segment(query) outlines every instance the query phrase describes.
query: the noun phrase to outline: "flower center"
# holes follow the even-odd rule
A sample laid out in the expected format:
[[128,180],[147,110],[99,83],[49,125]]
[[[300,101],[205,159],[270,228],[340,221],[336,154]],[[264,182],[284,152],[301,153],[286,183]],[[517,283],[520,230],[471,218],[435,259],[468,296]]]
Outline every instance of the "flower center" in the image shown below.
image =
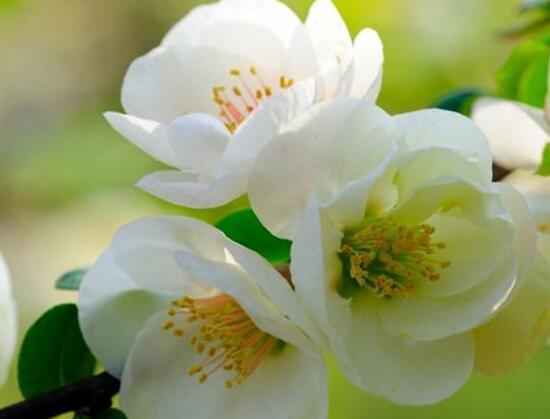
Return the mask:
[[437,257],[436,253],[447,246],[443,243],[433,241],[434,227],[426,224],[412,227],[397,222],[391,218],[380,218],[372,221],[365,228],[344,237],[341,247],[341,256],[350,278],[354,287],[367,288],[378,298],[409,297],[420,279],[434,282],[440,279],[440,271],[450,266],[451,262]]
[[[272,87],[266,84],[255,66],[251,66],[247,72],[243,72],[239,69],[233,69],[228,73],[235,79],[235,83],[230,89],[225,86],[218,86],[213,88],[213,99],[220,111],[219,114],[228,130],[232,133],[236,131],[239,125],[245,120],[247,115],[253,112],[262,100],[273,95],[274,91]],[[294,83],[293,79],[282,75],[279,79],[279,88],[284,89],[290,88]]]
[[[235,385],[239,385],[254,372],[264,358],[275,348],[284,343],[278,339],[259,329],[237,302],[232,297],[225,294],[221,294],[213,297],[196,299],[184,298],[173,302],[167,314],[172,318],[181,315],[185,316],[188,323],[201,322],[200,332],[189,337],[189,344],[199,354],[203,356],[201,362],[191,367],[188,373],[192,376],[198,375],[198,382],[202,384],[215,372],[224,371],[231,376],[225,382],[226,388],[230,389]],[[166,330],[171,330],[174,336],[181,338],[184,334],[184,330],[175,326],[174,320],[167,320],[162,327]]]

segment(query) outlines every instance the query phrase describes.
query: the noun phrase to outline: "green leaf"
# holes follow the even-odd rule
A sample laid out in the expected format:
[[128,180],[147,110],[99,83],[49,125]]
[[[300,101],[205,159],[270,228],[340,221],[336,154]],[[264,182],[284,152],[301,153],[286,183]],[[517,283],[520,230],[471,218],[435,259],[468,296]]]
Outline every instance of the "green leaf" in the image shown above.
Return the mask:
[[79,290],[82,281],[87,272],[87,269],[81,268],[70,271],[66,273],[56,281],[55,288],[62,290]]
[[52,308],[40,317],[29,329],[23,341],[19,357],[18,370],[19,387],[24,397],[29,398],[51,390],[80,380],[92,375],[95,368],[95,360],[83,339],[79,326],[76,304],[63,304]]
[[94,416],[94,419],[127,419],[127,417],[121,410],[112,408],[98,415]]
[[437,100],[432,104],[431,108],[437,108],[461,113],[465,115],[469,115],[472,103],[478,98],[487,94],[485,90],[478,88],[465,88],[453,91]]
[[537,174],[548,177],[549,175],[550,177],[550,143],[545,145],[545,147],[543,151],[542,161],[537,171]]
[[290,259],[290,253],[291,241],[280,239],[272,235],[261,223],[255,214],[251,209],[246,209],[231,214],[221,220],[217,225],[229,238],[246,247],[257,252],[273,264],[279,264],[288,263]]
[[497,73],[497,79],[502,95],[507,98],[520,101],[534,106],[541,107],[544,105],[544,100],[547,90],[547,80],[548,62],[550,55],[550,48],[548,43],[548,39],[542,38],[537,40],[524,42],[518,45],[512,52],[509,58]]

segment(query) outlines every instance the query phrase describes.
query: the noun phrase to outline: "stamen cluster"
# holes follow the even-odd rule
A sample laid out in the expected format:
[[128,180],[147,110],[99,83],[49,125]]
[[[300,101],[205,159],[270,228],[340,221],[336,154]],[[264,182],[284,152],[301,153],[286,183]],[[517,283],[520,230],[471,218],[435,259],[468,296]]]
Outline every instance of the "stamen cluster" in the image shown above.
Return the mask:
[[390,217],[372,220],[365,228],[344,238],[341,248],[341,253],[347,262],[350,277],[361,287],[367,287],[379,298],[406,297],[412,293],[418,281],[424,279],[434,282],[440,279],[440,270],[449,267],[451,262],[447,260],[441,260],[434,256],[436,252],[446,247],[443,242],[433,242],[434,227],[426,224],[410,227],[396,221]]
[[[213,88],[213,100],[218,106],[220,110],[219,114],[224,121],[225,125],[230,132],[234,133],[238,127],[245,119],[248,114],[252,113],[262,100],[273,95],[274,91],[272,87],[267,84],[261,76],[255,66],[251,66],[246,74],[237,69],[231,69],[229,74],[237,80],[236,84],[232,88],[228,89],[224,86],[218,86]],[[294,80],[283,75],[279,79],[279,88],[286,89],[290,87],[294,84]],[[252,78],[252,82],[248,82],[245,75],[249,75]]]
[[[168,315],[173,318],[179,315],[186,316],[187,323],[201,322],[198,334],[190,336],[189,344],[199,354],[203,355],[202,361],[198,364],[192,366],[189,371],[190,376],[199,375],[198,382],[203,383],[214,373],[221,370],[230,373],[232,377],[225,381],[226,388],[230,389],[235,385],[240,385],[244,379],[251,375],[278,341],[278,339],[259,329],[237,302],[231,296],[220,294],[213,297],[197,299],[184,298],[172,302],[172,306],[168,311]],[[174,320],[167,320],[163,325],[164,330],[171,330],[174,336],[181,337],[185,334],[184,330],[176,326]]]

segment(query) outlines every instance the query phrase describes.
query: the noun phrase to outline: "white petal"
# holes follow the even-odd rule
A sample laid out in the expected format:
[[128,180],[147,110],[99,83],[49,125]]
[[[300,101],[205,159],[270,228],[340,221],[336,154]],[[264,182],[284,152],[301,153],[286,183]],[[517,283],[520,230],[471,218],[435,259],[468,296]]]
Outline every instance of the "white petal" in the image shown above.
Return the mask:
[[218,179],[213,179],[200,176],[196,174],[176,171],[164,171],[154,173],[141,179],[138,186],[142,189],[162,199],[177,205],[181,205],[192,208],[212,208],[222,206],[228,203],[242,195],[246,192],[246,178],[239,175],[222,177]]
[[[179,51],[197,47],[211,49],[242,57],[248,61],[248,65],[240,69],[245,70],[254,65],[259,70],[263,80],[273,87],[277,87],[281,74],[297,80],[314,75],[319,71],[313,46],[304,26],[293,12],[281,2],[270,0],[225,0],[214,4],[198,7],[180,21],[168,34],[163,41],[163,46]],[[239,63],[234,63],[233,66],[225,67],[225,71],[238,67]],[[215,83],[212,87],[223,83],[210,80]],[[195,71],[196,76],[204,77],[199,72]]]
[[224,125],[216,118],[207,114],[189,114],[177,119],[168,126],[168,141],[174,153],[177,157],[178,164],[178,168],[196,171],[202,175],[215,177],[222,155],[229,142],[230,134]]
[[120,229],[111,246],[100,258],[88,272],[81,286],[79,296],[79,315],[84,337],[93,352],[108,371],[116,375],[120,374],[125,360],[136,334],[150,315],[163,308],[168,309],[172,300],[183,295],[194,296],[210,295],[213,291],[199,280],[185,272],[175,261],[175,252],[183,250],[191,250],[211,259],[223,260],[225,256],[223,247],[206,236],[201,232],[206,229],[204,223],[177,217],[152,217],[141,219]]
[[17,333],[17,324],[15,303],[13,299],[9,272],[5,262],[0,253],[0,386],[3,385],[7,377],[15,349]]
[[448,260],[452,263],[449,267],[441,270],[441,277],[437,282],[423,281],[417,287],[417,294],[422,298],[447,297],[461,293],[489,279],[491,275],[504,263],[514,249],[514,230],[509,223],[498,218],[490,220],[483,224],[475,224],[466,219],[456,210],[449,213],[437,214],[426,221],[426,223],[433,226],[436,231],[433,237],[434,241],[445,243],[446,247],[437,251],[436,258],[442,261]]
[[[476,371],[490,375],[504,373],[523,364],[539,349],[544,345],[550,334],[550,268],[546,259],[539,254],[535,267],[512,300],[497,316],[474,332],[476,351]],[[548,237],[542,236],[541,240],[549,241]]]
[[394,145],[392,139],[393,125],[391,119],[383,111],[367,102],[350,99],[341,99],[314,106],[294,122],[285,133],[271,141],[259,155],[249,184],[249,195],[251,203],[263,224],[275,234],[285,237],[292,237],[296,224],[306,205],[309,194],[315,190],[322,205],[327,203],[340,188],[349,182],[363,176],[379,164]]
[[340,80],[352,61],[353,57],[353,47],[351,37],[344,21],[331,0],[316,0],[311,7],[305,23],[309,35],[312,40],[323,78],[323,85],[322,92],[318,92],[317,100],[320,100],[334,97],[339,87]]
[[163,47],[158,47],[147,54],[134,60],[130,66],[125,76],[122,88],[122,103],[126,112],[138,117],[166,123],[170,122],[175,118],[191,111],[199,112],[200,108],[190,110],[185,105],[186,101],[193,100],[188,83],[188,78],[181,68],[180,57],[173,51]]
[[238,173],[247,176],[253,166],[258,155],[267,144],[292,121],[310,107],[314,101],[315,91],[313,80],[309,79],[298,83],[291,88],[277,94],[271,98],[262,102],[259,107],[239,128],[229,143],[222,160],[220,170],[220,176]]
[[477,286],[466,291],[449,297],[435,298],[427,298],[413,296],[381,305],[380,310],[381,320],[386,330],[394,336],[417,340],[430,341],[447,337],[470,331],[490,319],[507,300],[514,288],[517,278],[517,263],[513,254],[510,254],[508,259],[486,280],[482,282]]
[[400,196],[398,204],[391,214],[396,218],[404,220],[412,225],[421,223],[440,210],[447,212],[458,208],[468,220],[475,224],[483,224],[488,220],[498,217],[502,217],[506,219],[509,215],[502,202],[497,188],[490,185],[484,186],[467,181],[460,177],[451,176],[441,178],[422,184],[417,188],[406,195]]
[[132,116],[111,112],[107,112],[104,116],[113,128],[121,135],[138,147],[156,159],[168,165],[176,167],[178,163],[175,153],[169,143],[167,134],[168,130],[167,126],[161,123]]
[[128,416],[135,419],[177,418],[184,412],[186,416],[209,419],[215,419],[220,417],[237,419],[261,417],[265,419],[277,419],[281,418],[308,419],[325,418],[327,413],[326,376],[321,358],[307,356],[295,347],[287,344],[280,353],[265,358],[251,376],[246,379],[241,386],[228,390],[224,387],[224,381],[232,376],[222,371],[215,373],[202,385],[198,383],[196,378],[188,375],[189,368],[202,360],[185,342],[174,337],[161,330],[162,314],[150,320],[136,342],[128,360],[122,380],[121,395],[121,406]]
[[[311,195],[302,220],[298,226],[293,242],[291,252],[291,275],[297,296],[325,334],[330,336],[330,331],[333,327],[341,333],[349,329],[350,323],[348,303],[336,293],[341,279],[342,267],[338,254],[342,237],[342,232],[322,215],[315,194]],[[316,339],[326,347],[330,346],[325,335]]]
[[508,169],[521,168],[536,168],[541,161],[543,149],[549,138],[550,128],[544,119],[541,111],[523,104],[487,98],[477,101],[473,109],[472,118],[488,138],[496,163]]
[[527,277],[529,272],[535,261],[537,250],[536,228],[534,220],[528,208],[528,204],[519,191],[510,185],[503,183],[498,183],[495,185],[499,188],[503,202],[510,214],[514,225],[514,240],[515,248],[518,260],[518,279],[517,286],[520,286]]
[[[200,278],[210,285],[233,297],[246,312],[259,328],[272,335],[305,349],[310,349],[312,345],[307,340],[301,331],[285,315],[280,309],[263,291],[255,279],[251,277],[238,265],[225,262],[213,262],[187,252],[177,252],[176,258],[183,269]],[[287,281],[275,272],[271,273],[271,278],[283,284]]]
[[384,55],[382,42],[377,32],[372,29],[367,28],[362,30],[355,39],[354,44],[353,77],[353,81],[350,92],[351,97],[355,97],[359,98],[364,97],[375,103],[381,89],[382,81]]
[[546,177],[536,175],[531,172],[518,170],[509,175],[502,181],[510,184],[521,193],[527,200],[529,208],[539,229],[550,232],[550,180]]
[[485,173],[484,178],[488,183],[492,177],[491,165],[492,161],[491,151],[484,135],[470,119],[454,112],[432,109],[399,115],[395,117],[396,122],[401,131],[403,138],[403,146],[405,152],[434,148],[449,148],[477,161]]
[[131,277],[119,267],[112,253],[107,251],[94,265],[87,274],[80,288],[78,305],[79,309],[79,320],[85,341],[101,364],[105,369],[115,376],[120,377],[126,359],[136,336],[146,320],[154,313],[163,308],[167,309],[172,299],[180,296],[140,289]]
[[434,404],[450,396],[462,387],[471,374],[474,360],[474,352],[472,339],[469,333],[431,342],[417,342],[396,337],[387,333],[381,323],[376,310],[376,303],[368,298],[363,301],[355,301],[352,305],[352,330],[345,339],[345,345],[349,351],[349,356],[336,353],[346,374],[359,387],[365,391],[399,404],[418,405]]

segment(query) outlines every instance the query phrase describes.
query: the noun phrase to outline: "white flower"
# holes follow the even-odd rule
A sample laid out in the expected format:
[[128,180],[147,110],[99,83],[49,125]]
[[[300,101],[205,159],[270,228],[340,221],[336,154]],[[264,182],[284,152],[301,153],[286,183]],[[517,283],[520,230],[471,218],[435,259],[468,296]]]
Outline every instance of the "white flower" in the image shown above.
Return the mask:
[[536,169],[540,165],[544,148],[550,139],[550,95],[547,96],[545,109],[543,110],[521,103],[499,99],[483,98],[475,102],[472,112],[472,118],[488,138],[493,154],[495,162],[506,169]]
[[491,155],[486,139],[470,120],[457,114],[435,110],[421,111],[392,118],[374,106],[360,101],[342,99],[313,107],[260,153],[252,175],[249,195],[253,207],[264,224],[275,234],[293,239],[291,272],[297,295],[327,335],[327,343],[350,379],[364,390],[402,404],[426,404],[438,402],[461,387],[473,370],[475,349],[472,331],[492,318],[527,274],[534,251],[535,237],[523,198],[513,188],[491,184]]
[[9,272],[1,253],[0,255],[0,386],[4,383],[8,374],[15,348],[16,342],[16,310],[12,295]]
[[106,118],[118,132],[157,159],[177,169],[154,173],[141,180],[139,186],[157,196],[174,203],[192,207],[213,207],[225,204],[247,192],[247,176],[257,154],[285,124],[314,102],[338,96],[367,97],[374,101],[380,89],[383,57],[382,45],[377,33],[370,29],[361,31],[353,44],[345,24],[330,0],[315,0],[305,24],[285,5],[275,0],[223,0],[217,3],[197,7],[173,27],[158,47],[132,63],[125,78],[122,93],[122,103],[127,114],[107,113]]
[[320,352],[297,324],[314,331],[308,318],[296,302],[291,286],[283,276],[258,255],[234,243],[213,227],[196,220],[177,217],[159,217],[139,220],[121,229],[110,247],[90,270],[80,287],[79,314],[84,337],[103,366],[122,380],[121,405],[131,419],[168,419],[186,416],[197,418],[326,418],[327,400],[324,360]]
[[527,171],[517,170],[502,181],[511,185],[522,193],[526,199],[538,231],[538,250],[536,264],[530,272],[525,283],[520,284],[516,293],[505,308],[487,324],[475,331],[476,351],[476,370],[488,374],[496,374],[506,372],[523,364],[547,341],[550,334],[550,183],[547,178],[531,174]]

